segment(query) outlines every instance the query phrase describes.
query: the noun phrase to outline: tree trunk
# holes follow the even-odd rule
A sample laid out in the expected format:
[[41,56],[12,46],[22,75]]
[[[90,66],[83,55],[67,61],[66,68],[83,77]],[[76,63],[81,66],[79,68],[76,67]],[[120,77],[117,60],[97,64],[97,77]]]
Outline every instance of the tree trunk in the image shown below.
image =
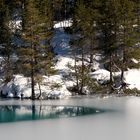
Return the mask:
[[94,39],[93,35],[91,35],[91,39],[90,50],[90,64],[94,63],[93,62],[93,43]]
[[78,76],[77,67],[76,60],[77,62],[76,57],[76,53],[75,55],[75,62],[74,66],[76,78],[76,87],[78,91],[79,89],[79,80]]
[[82,63],[81,74],[81,78],[80,89],[79,93],[80,91],[80,94],[83,94],[84,80],[84,50],[82,45]]
[[[124,26],[123,35],[123,49],[122,47],[123,55],[122,65],[121,72],[121,84],[125,83],[124,82],[124,71],[126,67],[125,64],[126,66],[126,57],[125,59],[126,55],[126,45],[125,47],[126,43],[126,29]],[[124,24],[126,24],[126,20],[124,18]]]
[[34,88],[35,84],[34,79],[34,68],[33,64],[34,66],[33,61],[32,59],[32,64],[31,68],[32,66],[31,71],[31,84],[32,96],[32,100],[35,100],[35,92]]
[[40,83],[38,83],[39,90],[40,94],[39,93],[38,100],[42,95],[42,93]]
[[109,82],[110,88],[110,92],[112,92],[113,80],[112,67],[112,53],[110,53],[110,84]]
[[123,49],[123,59],[121,71],[121,83],[124,83],[124,73],[126,62],[125,63],[126,59],[125,61],[125,54],[126,56],[125,51],[125,46]]
[[31,96],[32,100],[35,100],[35,91],[34,86],[35,86],[34,73],[34,47],[33,43],[31,43],[31,47],[33,52],[31,60],[31,85],[32,97]]

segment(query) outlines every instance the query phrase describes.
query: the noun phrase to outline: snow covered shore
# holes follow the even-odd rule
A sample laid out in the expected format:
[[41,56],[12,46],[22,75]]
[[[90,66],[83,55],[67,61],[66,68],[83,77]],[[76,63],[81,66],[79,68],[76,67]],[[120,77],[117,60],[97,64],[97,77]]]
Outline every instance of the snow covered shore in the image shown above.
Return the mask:
[[[63,28],[59,28],[62,23],[58,23],[53,27],[57,28],[55,30],[55,35],[52,40],[52,45],[54,46],[54,50],[56,54],[57,54],[55,59],[57,60],[57,61],[55,65],[55,70],[57,70],[57,74],[52,76],[43,76],[43,81],[41,85],[41,91],[44,99],[47,98],[64,98],[70,96],[72,94],[69,90],[68,91],[69,87],[73,87],[75,85],[75,81],[72,80],[69,75],[72,70],[70,69],[68,65],[74,66],[74,60],[71,53],[71,48],[69,44],[69,43],[71,36],[66,33],[65,32]],[[0,81],[1,81],[0,88],[1,93],[7,97],[17,97],[21,98],[21,96],[25,98],[27,98],[31,97],[31,83],[30,78],[26,77],[22,75],[14,75],[12,81],[6,84],[2,84],[2,78]],[[103,82],[109,80],[110,75],[109,71],[100,66],[98,59],[101,57],[97,54],[95,57],[94,63],[94,67],[95,71],[91,73],[91,77],[99,81]],[[125,80],[127,84],[128,82],[128,88],[132,89],[136,88],[140,91],[140,69],[132,69],[125,72]],[[38,96],[40,91],[38,85],[36,85],[35,88],[36,95]],[[71,26],[72,22],[66,21],[64,26]],[[0,60],[2,59],[1,57]]]

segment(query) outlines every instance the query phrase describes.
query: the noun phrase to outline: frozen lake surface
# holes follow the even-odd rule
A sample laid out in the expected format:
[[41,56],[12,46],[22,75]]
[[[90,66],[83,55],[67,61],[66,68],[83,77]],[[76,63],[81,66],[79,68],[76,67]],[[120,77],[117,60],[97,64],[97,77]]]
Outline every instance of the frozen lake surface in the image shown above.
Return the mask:
[[33,103],[29,100],[23,101],[16,100],[12,100],[0,101],[0,106],[7,105],[11,105],[30,106],[33,104],[38,105],[61,106],[82,106],[86,107],[95,108],[99,110],[113,110],[111,111],[107,111],[103,113],[86,115],[82,116],[73,117],[69,117],[65,118],[65,117],[60,118],[43,120],[33,121],[29,121],[9,123],[0,123],[0,140],[47,140],[45,139],[54,140],[140,140],[139,130],[140,132],[140,98],[136,97],[121,97],[99,98],[92,98],[77,98],[64,100],[50,101],[38,101]]

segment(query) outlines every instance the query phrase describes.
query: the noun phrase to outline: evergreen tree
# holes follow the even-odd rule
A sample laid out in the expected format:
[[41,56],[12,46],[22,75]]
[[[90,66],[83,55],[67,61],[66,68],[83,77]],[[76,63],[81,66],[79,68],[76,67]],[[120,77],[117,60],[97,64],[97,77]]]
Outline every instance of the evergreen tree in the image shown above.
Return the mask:
[[99,25],[101,32],[100,43],[103,48],[104,52],[104,54],[107,58],[109,61],[110,80],[110,89],[112,89],[114,79],[113,76],[113,68],[114,56],[118,48],[118,39],[117,41],[118,34],[118,30],[120,25],[119,22],[119,4],[117,0],[112,1],[108,0],[101,0],[101,3],[99,8],[100,14]]
[[[43,76],[46,66],[48,71],[49,67],[52,67],[49,65],[45,66],[48,62],[48,60],[51,61],[50,56],[49,52],[51,52],[49,48],[50,48],[49,45],[50,45],[49,41],[52,35],[52,31],[51,30],[52,26],[51,21],[52,21],[49,16],[46,16],[50,13],[47,13],[47,10],[44,6],[44,9],[39,9],[37,6],[37,2],[36,4],[34,0],[30,0],[25,2],[24,13],[24,23],[23,38],[25,41],[25,46],[28,46],[25,48],[21,49],[20,54],[21,52],[24,57],[24,67],[29,70],[29,74],[31,78],[32,100],[33,98],[33,101],[36,97],[35,96],[35,85],[37,81],[40,90],[40,85],[42,78],[42,74]],[[43,41],[46,40],[47,38],[47,41]]]
[[121,75],[121,80],[123,84],[124,82],[124,71],[126,70],[128,63],[127,65],[127,61],[129,60],[127,57],[128,52],[130,49],[130,47],[134,46],[136,42],[135,37],[136,37],[135,34],[135,30],[133,26],[135,24],[134,20],[135,22],[134,7],[134,3],[132,1],[128,0],[122,0],[118,1],[120,2],[120,16],[121,14],[120,19],[120,31],[119,35],[121,48],[122,52],[122,58]]
[[[73,42],[77,43],[73,46],[78,46],[76,47],[75,47],[75,51],[78,50],[79,54],[80,56],[81,54],[81,65],[79,66],[77,66],[77,58],[76,58],[78,54],[76,52],[75,55],[75,69],[77,88],[80,94],[84,93],[83,91],[83,87],[88,86],[89,74],[90,70],[89,68],[91,64],[89,65],[85,65],[85,55],[90,55],[90,63],[94,62],[93,61],[93,53],[97,47],[96,37],[97,31],[97,20],[98,14],[96,1],[88,1],[88,4],[85,1],[81,0],[79,1],[77,1],[77,5],[75,11],[74,21],[73,25],[73,29],[76,34],[78,33],[80,36],[80,38]],[[90,6],[88,6],[89,3]],[[94,86],[94,83],[93,84]]]
[[[127,48],[127,52],[126,57],[130,59],[127,59],[127,67],[132,68],[139,68],[140,66],[139,59],[140,61],[140,55],[139,57],[140,51],[139,47],[140,35],[140,14],[139,16],[140,10],[140,2],[136,0],[131,1],[133,2],[133,6],[134,6],[132,11],[132,15],[130,20],[132,19],[130,27],[131,29],[129,34],[131,35],[128,37],[132,39],[130,40],[129,38],[130,42],[129,40],[129,46],[130,46],[128,50]],[[135,59],[138,60],[137,63],[133,62],[134,61],[131,61]]]
[[12,50],[13,49],[11,37],[12,37],[12,32],[9,26],[10,18],[11,18],[10,13],[9,7],[6,5],[5,1],[1,0],[0,3],[0,19],[1,17],[0,22],[0,39],[1,49],[0,47],[1,51],[1,55],[3,55],[3,63],[4,63],[3,67],[3,71],[4,81],[5,83],[9,82],[12,78],[13,74],[13,68],[11,60]]

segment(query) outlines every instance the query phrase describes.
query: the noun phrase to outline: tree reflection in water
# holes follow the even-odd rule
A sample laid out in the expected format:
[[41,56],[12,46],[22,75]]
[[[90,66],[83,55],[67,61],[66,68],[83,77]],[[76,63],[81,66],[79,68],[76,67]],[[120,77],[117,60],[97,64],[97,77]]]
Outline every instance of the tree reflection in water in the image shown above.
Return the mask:
[[31,105],[6,105],[0,106],[0,123],[5,122],[14,122],[18,121],[33,120],[49,119],[54,118],[72,117],[81,116],[85,115],[96,114],[105,112],[107,111],[99,109],[87,107],[75,106],[53,106],[39,105],[35,105],[34,103]]

